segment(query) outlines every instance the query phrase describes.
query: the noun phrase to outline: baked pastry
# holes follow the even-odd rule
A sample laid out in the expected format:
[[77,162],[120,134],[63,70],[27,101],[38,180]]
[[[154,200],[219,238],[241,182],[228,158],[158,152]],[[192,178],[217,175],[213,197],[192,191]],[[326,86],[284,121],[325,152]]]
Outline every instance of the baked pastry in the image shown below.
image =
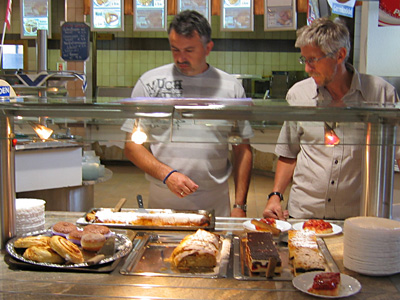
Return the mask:
[[276,247],[273,241],[272,233],[268,232],[247,232],[246,249],[246,255],[247,263],[248,267],[251,272],[266,272],[267,277],[271,277],[276,273],[280,273],[282,268],[282,264],[280,256]]
[[49,244],[51,248],[67,261],[69,261],[73,263],[83,263],[84,259],[81,251],[78,247],[78,246],[73,243],[62,236],[55,235],[50,238]]
[[80,241],[81,245],[84,250],[91,251],[95,252],[101,249],[104,244],[106,240],[105,236],[103,234],[97,233],[85,233],[82,237]]
[[52,263],[59,264],[64,263],[65,261],[62,257],[50,248],[51,247],[47,245],[45,246],[32,246],[26,249],[24,253],[23,252],[23,257],[26,259],[38,262]]
[[170,260],[172,265],[179,269],[202,268],[212,268],[216,266],[220,248],[220,237],[217,235],[199,228],[194,234],[186,236],[174,250],[171,255]]
[[91,224],[84,227],[83,230],[86,233],[98,233],[104,235],[108,235],[110,234],[110,230],[107,226]]
[[77,228],[78,229],[76,229],[72,231],[67,235],[67,239],[75,244],[79,245],[77,246],[81,245],[81,240],[82,236],[86,233],[82,230]]
[[105,209],[91,212],[86,215],[86,220],[89,222],[111,224],[123,224],[141,226],[189,226],[204,227],[209,225],[210,221],[208,217],[202,214],[190,213],[161,212],[157,213],[145,213],[129,211],[115,212],[110,209]]
[[48,236],[43,236],[40,235],[36,236],[30,236],[24,237],[17,239],[14,243],[14,247],[17,248],[28,248],[32,246],[48,246],[49,244],[50,237]]
[[331,224],[321,219],[311,219],[303,223],[303,227],[301,227],[305,230],[309,230],[313,231],[318,234],[328,234],[333,232],[333,229]]
[[53,234],[58,235],[65,237],[72,231],[78,228],[77,227],[77,226],[72,223],[68,222],[64,222],[62,221],[57,223],[52,226],[52,230]]
[[340,273],[332,272],[327,272],[325,273],[320,273],[316,275],[313,279],[313,283],[312,287],[308,289],[308,292],[319,295],[330,296],[338,296],[339,294],[339,289],[341,280],[340,275]]
[[271,218],[273,220],[267,219],[261,219],[260,221],[255,219],[252,219],[251,222],[255,227],[257,231],[270,232],[275,236],[279,236],[281,232],[281,230],[277,228],[276,229],[276,224],[275,219]]
[[301,230],[289,230],[288,233],[288,242],[289,258],[293,260],[295,250],[302,248],[307,248],[317,252],[319,251],[315,232],[311,231]]
[[314,271],[325,271],[326,269],[325,259],[323,257],[319,252],[309,248],[299,248],[294,251],[294,255],[292,263],[293,264],[294,272],[296,276],[301,273],[309,272]]

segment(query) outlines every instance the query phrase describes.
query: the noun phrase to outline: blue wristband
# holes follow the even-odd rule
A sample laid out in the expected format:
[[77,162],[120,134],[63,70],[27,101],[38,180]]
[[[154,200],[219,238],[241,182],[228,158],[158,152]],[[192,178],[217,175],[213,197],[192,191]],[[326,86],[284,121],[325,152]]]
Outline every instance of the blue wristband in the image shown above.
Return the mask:
[[175,172],[179,172],[177,170],[173,170],[169,172],[165,177],[163,181],[163,184],[166,184],[166,181],[170,176],[172,174]]

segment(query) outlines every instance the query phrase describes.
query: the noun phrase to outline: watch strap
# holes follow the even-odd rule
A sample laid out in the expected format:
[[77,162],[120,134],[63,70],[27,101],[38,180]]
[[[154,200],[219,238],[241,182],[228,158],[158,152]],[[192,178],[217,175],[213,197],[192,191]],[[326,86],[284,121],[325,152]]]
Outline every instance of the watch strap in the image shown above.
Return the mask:
[[267,199],[268,201],[271,197],[275,195],[279,196],[281,202],[282,201],[284,200],[283,195],[279,192],[273,192],[269,194]]
[[239,208],[246,212],[247,210],[247,204],[242,205],[238,204],[234,204],[233,207],[234,208]]

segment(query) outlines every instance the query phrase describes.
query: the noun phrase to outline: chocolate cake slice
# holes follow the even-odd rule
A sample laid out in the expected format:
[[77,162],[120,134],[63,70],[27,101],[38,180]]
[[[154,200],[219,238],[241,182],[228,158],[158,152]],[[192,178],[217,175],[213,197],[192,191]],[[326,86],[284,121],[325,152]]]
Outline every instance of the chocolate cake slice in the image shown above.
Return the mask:
[[269,232],[247,232],[246,252],[247,262],[249,270],[254,273],[265,272],[267,277],[272,277],[274,273],[281,273],[282,263],[278,251],[273,241],[273,235]]

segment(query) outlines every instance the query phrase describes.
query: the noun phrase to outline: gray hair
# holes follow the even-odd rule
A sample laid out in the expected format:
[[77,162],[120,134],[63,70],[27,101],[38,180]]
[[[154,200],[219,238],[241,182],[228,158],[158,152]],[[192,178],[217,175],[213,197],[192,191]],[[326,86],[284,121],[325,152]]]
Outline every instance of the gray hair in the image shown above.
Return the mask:
[[303,27],[297,30],[297,39],[294,47],[300,48],[309,45],[313,45],[319,47],[325,54],[332,53],[336,53],[340,49],[344,47],[347,51],[346,56],[346,62],[349,56],[351,46],[350,45],[350,36],[349,31],[344,22],[337,18],[333,21],[329,19],[325,18],[320,18],[315,20],[309,25]]
[[174,18],[170,24],[168,30],[168,34],[173,30],[178,34],[187,37],[192,37],[196,31],[199,35],[205,47],[211,40],[211,27],[209,23],[205,17],[197,11],[191,10],[185,10],[178,14]]

